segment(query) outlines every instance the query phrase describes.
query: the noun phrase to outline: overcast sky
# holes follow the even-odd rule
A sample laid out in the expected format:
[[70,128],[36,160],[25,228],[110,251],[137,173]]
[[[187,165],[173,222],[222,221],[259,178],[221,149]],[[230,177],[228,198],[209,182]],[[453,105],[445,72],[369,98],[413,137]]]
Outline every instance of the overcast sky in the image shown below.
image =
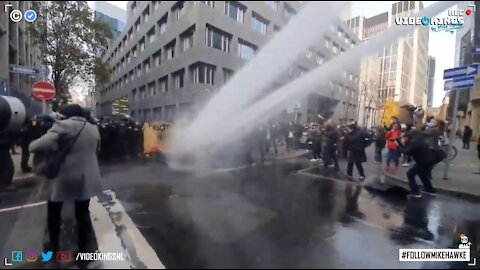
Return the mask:
[[[434,91],[434,106],[440,106],[445,93],[443,89],[443,70],[445,69],[452,68],[454,64],[455,48],[455,35],[447,32],[434,32],[430,31],[429,42],[429,55],[430,55],[436,58],[436,67]],[[352,16],[362,15],[368,17],[384,12],[391,10],[391,4],[397,1],[379,1],[375,2],[371,1],[359,1],[357,2],[352,2]],[[106,1],[117,6],[126,9],[128,1]],[[426,7],[438,1],[423,1],[425,7]],[[438,16],[446,16],[446,12]]]

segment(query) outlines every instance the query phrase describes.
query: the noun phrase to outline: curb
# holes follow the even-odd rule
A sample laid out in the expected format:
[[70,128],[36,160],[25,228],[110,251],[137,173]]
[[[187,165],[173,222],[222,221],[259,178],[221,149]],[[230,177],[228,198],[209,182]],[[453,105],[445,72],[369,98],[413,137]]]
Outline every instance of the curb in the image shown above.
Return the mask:
[[[480,195],[469,193],[462,191],[446,189],[441,187],[434,187],[439,193],[453,196],[458,197],[474,200],[480,200]],[[406,184],[408,188],[408,180],[406,179],[390,173],[384,172],[382,173],[386,176],[387,176],[392,179],[403,184]]]

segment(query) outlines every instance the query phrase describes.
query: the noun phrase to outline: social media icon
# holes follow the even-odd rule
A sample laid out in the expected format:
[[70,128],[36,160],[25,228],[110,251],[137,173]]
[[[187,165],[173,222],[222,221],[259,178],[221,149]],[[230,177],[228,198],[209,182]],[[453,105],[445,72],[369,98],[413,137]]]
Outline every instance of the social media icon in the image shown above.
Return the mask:
[[37,252],[36,252],[31,251],[26,254],[26,259],[24,259],[28,262],[36,262],[38,260],[38,256]]
[[68,251],[60,251],[56,253],[56,258],[57,262],[59,262],[68,263],[73,261],[72,256],[72,252]]
[[32,23],[37,19],[37,15],[35,11],[33,10],[27,10],[24,14],[25,21],[30,22],[28,23]]
[[12,10],[10,13],[10,17],[11,21],[17,23],[21,21],[23,16],[22,12],[19,10]]
[[52,251],[48,251],[47,253],[42,252],[41,254],[42,262],[47,262],[51,260],[53,255],[53,252]]
[[22,262],[23,260],[23,255],[22,251],[12,251],[12,262]]

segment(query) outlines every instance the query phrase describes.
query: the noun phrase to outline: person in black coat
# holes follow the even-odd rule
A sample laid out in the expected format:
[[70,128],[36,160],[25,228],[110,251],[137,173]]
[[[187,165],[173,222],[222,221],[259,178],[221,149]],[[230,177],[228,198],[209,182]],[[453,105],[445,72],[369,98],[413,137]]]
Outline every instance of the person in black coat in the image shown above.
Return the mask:
[[10,132],[4,131],[0,131],[0,189],[3,190],[9,188],[13,181],[14,171],[14,164],[11,155],[10,150],[12,146],[12,137]]
[[367,133],[359,128],[355,122],[348,124],[349,133],[347,135],[346,142],[347,144],[348,154],[347,177],[352,178],[353,169],[353,165],[355,165],[360,175],[360,180],[365,180],[365,175],[362,163],[367,161],[365,150],[369,142]]
[[463,145],[463,149],[469,149],[470,147],[470,140],[473,134],[473,130],[467,125],[468,126],[465,126],[462,138]]
[[425,140],[421,133],[415,130],[412,130],[404,135],[401,148],[404,153],[411,156],[415,162],[414,166],[407,171],[407,176],[412,196],[415,197],[421,197],[419,189],[416,183],[415,177],[418,175],[423,183],[424,188],[424,192],[430,195],[435,195],[436,193],[431,183],[431,172],[436,163],[437,163],[434,152],[430,149],[428,144]]
[[383,127],[379,127],[376,129],[375,138],[375,157],[374,159],[375,163],[380,164],[382,164],[382,151],[385,147],[386,145],[386,141],[385,137],[386,133],[384,128]]

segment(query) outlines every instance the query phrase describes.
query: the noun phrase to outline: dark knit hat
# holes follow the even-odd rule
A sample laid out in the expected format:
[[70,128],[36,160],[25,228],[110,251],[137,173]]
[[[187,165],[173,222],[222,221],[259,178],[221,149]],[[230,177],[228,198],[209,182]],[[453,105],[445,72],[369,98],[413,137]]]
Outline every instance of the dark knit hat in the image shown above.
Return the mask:
[[83,109],[80,105],[76,104],[70,104],[62,106],[59,110],[59,113],[68,119],[69,118],[77,116],[83,117],[84,115],[84,111]]

